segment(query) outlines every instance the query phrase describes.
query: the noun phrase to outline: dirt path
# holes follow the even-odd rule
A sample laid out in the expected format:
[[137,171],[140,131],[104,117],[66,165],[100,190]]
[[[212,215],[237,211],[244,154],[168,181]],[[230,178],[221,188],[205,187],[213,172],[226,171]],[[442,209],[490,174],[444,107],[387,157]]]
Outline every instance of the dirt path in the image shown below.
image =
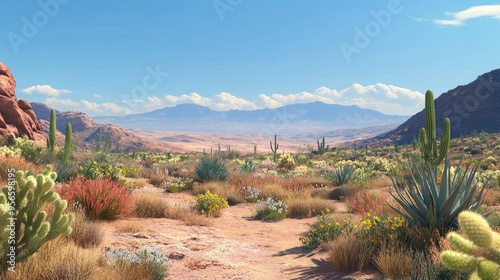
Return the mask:
[[[169,279],[374,279],[373,275],[365,273],[344,274],[334,271],[326,261],[327,255],[323,252],[310,252],[302,248],[299,238],[307,229],[309,224],[314,222],[316,218],[300,219],[288,219],[278,222],[264,222],[253,220],[251,208],[252,204],[240,204],[224,210],[222,216],[214,219],[213,225],[208,227],[192,226],[186,226],[180,221],[168,219],[147,219],[129,218],[103,224],[106,234],[104,247],[136,247],[148,245],[164,249],[170,254],[172,263],[169,268]],[[169,194],[161,192],[162,196],[171,204],[188,200],[189,196],[185,194]]]

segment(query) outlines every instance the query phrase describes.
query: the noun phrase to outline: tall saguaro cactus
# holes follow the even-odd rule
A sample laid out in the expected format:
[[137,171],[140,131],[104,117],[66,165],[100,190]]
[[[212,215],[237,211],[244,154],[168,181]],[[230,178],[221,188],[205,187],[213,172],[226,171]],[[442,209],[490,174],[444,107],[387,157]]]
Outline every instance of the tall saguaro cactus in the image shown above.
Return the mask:
[[50,122],[49,137],[47,141],[47,147],[52,155],[54,152],[55,147],[56,143],[56,113],[55,109],[51,109]]
[[321,155],[325,153],[329,148],[329,146],[325,146],[325,137],[323,137],[322,140],[321,144],[319,140],[317,140],[318,151],[318,154]]
[[71,157],[72,149],[73,151],[72,132],[72,127],[70,123],[67,123],[66,128],[66,134],[64,150],[64,156],[65,160],[67,160]]
[[439,165],[445,157],[447,153],[449,147],[450,139],[450,120],[447,118],[444,119],[443,132],[441,136],[439,151],[439,153],[437,149],[436,130],[436,121],[434,103],[434,97],[432,91],[428,90],[426,93],[425,102],[425,108],[426,128],[421,128],[419,134],[420,144],[421,148],[421,152],[425,161],[433,166]]
[[[52,172],[51,166],[47,166],[44,172],[36,177],[30,176],[26,177],[23,171],[18,171],[15,175],[15,185],[10,184],[3,187],[0,193],[0,225],[2,225],[0,232],[0,258],[2,271],[6,271],[8,267],[7,265],[12,258],[7,253],[15,255],[15,260],[13,264],[23,262],[32,255],[46,242],[56,238],[60,235],[67,235],[71,233],[71,225],[74,219],[74,214],[62,214],[67,206],[67,201],[61,199],[59,195],[52,190],[56,176],[56,172]],[[51,220],[46,219],[47,213],[41,209],[47,203],[54,203],[54,208]],[[2,223],[10,220],[9,227],[5,227]],[[7,229],[9,237],[7,240],[4,229]]]
[[274,146],[272,141],[270,141],[270,146],[272,153],[273,151],[274,158],[274,162],[276,162],[277,158],[277,151],[279,147],[279,144],[277,142],[277,136],[275,133],[274,140]]

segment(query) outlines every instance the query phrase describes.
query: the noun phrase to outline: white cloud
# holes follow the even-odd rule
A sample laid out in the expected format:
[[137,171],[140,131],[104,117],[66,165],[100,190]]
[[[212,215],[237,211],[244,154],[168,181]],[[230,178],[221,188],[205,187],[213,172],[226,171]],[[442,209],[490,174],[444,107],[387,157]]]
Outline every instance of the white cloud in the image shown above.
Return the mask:
[[450,19],[442,19],[434,20],[433,22],[438,25],[448,25],[457,26],[464,25],[465,21],[471,19],[482,17],[487,17],[496,19],[500,19],[500,5],[484,5],[482,6],[473,6],[465,10],[458,12],[451,12],[445,13],[452,18]]
[[36,93],[56,97],[63,93],[70,93],[71,91],[64,89],[56,89],[49,85],[36,85],[23,89],[22,91],[27,94],[31,94]]
[[371,85],[352,84],[352,86],[339,90],[333,89],[323,86],[311,92],[305,91],[289,94],[274,93],[270,95],[261,94],[253,101],[238,97],[226,92],[222,92],[211,97],[205,97],[195,92],[178,96],[172,95],[167,95],[163,97],[149,96],[143,99],[133,99],[117,101],[110,103],[98,103],[85,100],[75,101],[68,99],[47,98],[46,103],[50,106],[62,110],[78,110],[93,115],[119,115],[140,113],[185,103],[193,103],[220,111],[225,111],[233,109],[248,110],[267,108],[275,108],[290,104],[305,103],[319,101],[329,104],[356,105],[363,108],[376,110],[388,114],[411,115],[424,108],[424,94],[409,89],[378,83]]

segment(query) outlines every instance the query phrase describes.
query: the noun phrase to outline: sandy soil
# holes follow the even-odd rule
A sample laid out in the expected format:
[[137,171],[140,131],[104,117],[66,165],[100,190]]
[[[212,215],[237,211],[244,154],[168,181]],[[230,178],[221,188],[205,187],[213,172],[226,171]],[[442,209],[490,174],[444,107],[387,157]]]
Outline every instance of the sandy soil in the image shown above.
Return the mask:
[[[107,234],[104,243],[104,247],[137,247],[145,245],[151,245],[158,248],[166,249],[171,259],[171,264],[169,268],[169,279],[376,279],[376,273],[373,269],[350,274],[333,270],[326,261],[327,253],[317,250],[312,252],[302,249],[299,237],[308,230],[308,225],[314,222],[316,218],[300,219],[288,219],[278,222],[263,222],[252,219],[251,204],[240,204],[224,210],[222,216],[214,219],[212,226],[186,226],[183,222],[169,219],[148,219],[128,218],[102,224]],[[169,194],[151,187],[147,189],[157,191],[170,205],[191,199],[188,194]],[[136,227],[139,232],[122,232],[123,227]]]

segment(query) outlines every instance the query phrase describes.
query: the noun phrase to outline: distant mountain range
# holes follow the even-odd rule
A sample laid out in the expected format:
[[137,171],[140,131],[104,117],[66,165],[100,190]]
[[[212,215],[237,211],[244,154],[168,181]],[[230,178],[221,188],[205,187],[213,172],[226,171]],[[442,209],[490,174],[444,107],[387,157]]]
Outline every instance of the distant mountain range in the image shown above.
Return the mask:
[[[479,76],[477,79],[466,85],[459,86],[442,94],[435,100],[436,122],[437,129],[439,133],[438,138],[442,130],[444,118],[449,117],[451,124],[451,137],[454,138],[464,135],[469,135],[474,131],[491,133],[500,132],[500,68]],[[411,142],[413,138],[418,138],[419,129],[425,126],[425,115],[423,109],[395,129],[366,141],[370,142],[396,143],[407,143]]]
[[200,132],[246,134],[256,134],[263,130],[276,131],[274,133],[291,135],[350,128],[348,129],[399,124],[407,120],[407,116],[386,115],[373,110],[363,109],[357,106],[346,106],[334,104],[326,104],[319,101],[305,104],[293,104],[274,109],[244,110],[215,111],[207,107],[194,104],[181,104],[174,107],[168,107],[150,112],[139,114],[115,117],[94,117],[95,121],[99,123],[111,123],[125,128],[155,131]]

